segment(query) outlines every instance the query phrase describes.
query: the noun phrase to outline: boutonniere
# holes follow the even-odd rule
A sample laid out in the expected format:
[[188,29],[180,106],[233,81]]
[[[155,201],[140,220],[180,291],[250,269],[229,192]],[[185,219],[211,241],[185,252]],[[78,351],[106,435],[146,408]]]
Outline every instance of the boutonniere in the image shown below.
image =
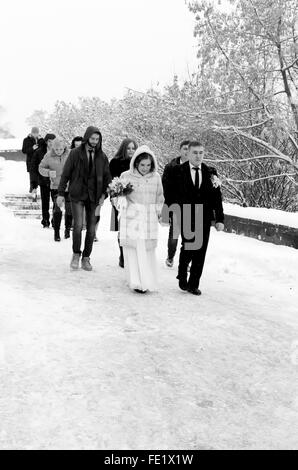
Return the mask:
[[215,189],[221,187],[222,183],[222,182],[218,177],[217,175],[213,174],[211,176],[211,180],[212,184]]

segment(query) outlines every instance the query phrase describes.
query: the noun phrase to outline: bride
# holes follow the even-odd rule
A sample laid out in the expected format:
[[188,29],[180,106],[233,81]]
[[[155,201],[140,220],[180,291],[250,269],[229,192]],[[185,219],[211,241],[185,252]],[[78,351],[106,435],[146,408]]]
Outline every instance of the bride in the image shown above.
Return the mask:
[[119,209],[120,225],[120,244],[123,248],[124,254],[126,276],[130,288],[139,293],[144,293],[148,291],[157,291],[157,285],[156,249],[158,240],[158,224],[164,202],[163,189],[160,175],[157,171],[158,167],[156,157],[149,147],[144,145],[138,148],[131,159],[129,170],[121,174],[120,178],[123,183],[131,183],[133,187],[133,191],[129,194],[118,198],[117,205]]

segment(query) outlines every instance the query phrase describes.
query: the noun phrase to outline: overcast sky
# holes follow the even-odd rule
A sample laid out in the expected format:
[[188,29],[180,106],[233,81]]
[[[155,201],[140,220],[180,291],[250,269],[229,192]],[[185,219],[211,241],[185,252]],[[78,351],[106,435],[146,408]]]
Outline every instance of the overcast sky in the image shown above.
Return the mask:
[[104,99],[122,96],[127,86],[144,92],[151,84],[155,85],[160,81],[160,87],[171,82],[174,72],[183,78],[196,69],[196,42],[193,36],[194,17],[188,10],[184,0],[1,0],[0,11],[1,20],[0,35],[0,103],[6,108],[6,115],[0,119],[9,121],[11,129],[19,138],[28,130],[24,119],[36,109],[50,109],[57,99],[74,100],[79,96],[98,96]]

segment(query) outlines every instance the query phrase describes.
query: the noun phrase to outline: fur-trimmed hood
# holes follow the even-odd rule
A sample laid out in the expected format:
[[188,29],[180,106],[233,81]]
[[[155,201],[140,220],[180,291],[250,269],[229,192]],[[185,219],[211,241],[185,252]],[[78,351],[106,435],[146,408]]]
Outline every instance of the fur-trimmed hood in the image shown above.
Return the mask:
[[136,169],[134,168],[134,164],[137,157],[142,154],[145,153],[146,153],[152,156],[154,163],[154,171],[151,173],[156,173],[158,170],[157,158],[156,157],[152,150],[146,145],[141,145],[136,151],[131,159],[130,164],[130,169],[129,171],[133,173],[136,173]]

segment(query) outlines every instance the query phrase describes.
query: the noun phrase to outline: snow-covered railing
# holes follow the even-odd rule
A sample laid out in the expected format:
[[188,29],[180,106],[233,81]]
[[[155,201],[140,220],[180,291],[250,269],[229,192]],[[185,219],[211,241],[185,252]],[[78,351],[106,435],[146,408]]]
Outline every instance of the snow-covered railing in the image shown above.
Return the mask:
[[225,216],[225,224],[227,232],[252,237],[266,242],[270,242],[275,244],[289,246],[298,249],[298,213],[291,213],[272,209],[258,208],[245,208],[232,204],[224,204]]

